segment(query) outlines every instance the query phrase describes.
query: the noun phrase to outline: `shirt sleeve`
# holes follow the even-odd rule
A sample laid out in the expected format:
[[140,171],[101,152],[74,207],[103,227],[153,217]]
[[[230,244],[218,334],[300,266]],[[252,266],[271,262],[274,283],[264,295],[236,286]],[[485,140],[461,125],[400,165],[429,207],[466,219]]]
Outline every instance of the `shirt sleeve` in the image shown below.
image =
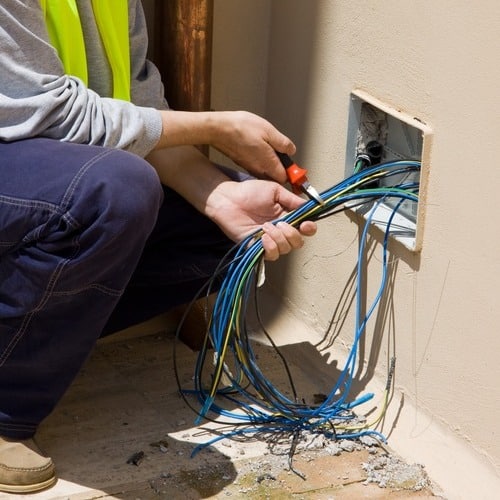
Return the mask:
[[[162,128],[161,117],[156,107],[164,106],[163,89],[157,70],[144,60],[132,63],[132,95],[138,99],[136,104],[107,97],[102,97],[87,87],[76,77],[65,75],[56,51],[50,44],[39,0],[3,0],[0,4],[0,42],[2,49],[0,53],[0,140],[11,141],[35,137],[47,137],[63,141],[89,144],[122,149],[144,156],[150,152],[160,138]],[[130,3],[134,10],[133,23],[131,30],[137,42],[147,35],[137,33],[139,29],[145,30],[145,20],[137,1]],[[136,57],[141,52],[131,47],[131,53]],[[143,98],[149,92],[150,98]]]

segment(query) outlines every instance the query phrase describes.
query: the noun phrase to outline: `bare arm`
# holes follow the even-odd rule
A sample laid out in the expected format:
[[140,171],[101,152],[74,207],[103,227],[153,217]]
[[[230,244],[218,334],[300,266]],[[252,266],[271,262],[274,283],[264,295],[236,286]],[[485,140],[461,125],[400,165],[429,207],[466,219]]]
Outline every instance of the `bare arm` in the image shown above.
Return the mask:
[[[259,178],[271,178],[283,184],[287,179],[273,150],[293,154],[296,148],[291,141],[266,120],[251,113],[240,111],[189,113],[164,109],[163,89],[156,68],[146,60],[145,45],[146,30],[140,0],[130,0],[130,28],[132,64],[132,103],[104,96],[103,89],[90,90],[80,79],[65,74],[61,61],[49,40],[39,0],[5,0],[0,3],[0,16],[2,20],[0,62],[0,139],[10,141],[39,136],[71,142],[97,145],[128,150],[144,157],[154,149],[163,149],[171,146],[208,144],[216,148],[247,170]],[[93,78],[96,85],[101,79]]]
[[186,112],[167,110],[161,112],[163,127],[162,135],[155,149],[161,149],[169,146],[207,144],[216,148],[246,170],[259,178],[269,178],[281,183],[287,182],[285,172],[275,153],[275,150],[293,155],[296,149],[292,141],[265,119],[249,112],[241,111],[201,112]]
[[176,191],[201,212],[214,221],[229,238],[236,242],[241,241],[244,237],[262,227],[265,233],[262,239],[266,260],[276,260],[279,256],[301,247],[304,242],[303,237],[313,235],[316,231],[316,226],[312,221],[304,222],[298,230],[287,224],[272,225],[268,222],[301,205],[305,201],[275,182],[262,180],[250,180],[242,182],[233,182],[194,147],[183,146],[157,150],[151,153],[146,159],[156,168],[162,182]]

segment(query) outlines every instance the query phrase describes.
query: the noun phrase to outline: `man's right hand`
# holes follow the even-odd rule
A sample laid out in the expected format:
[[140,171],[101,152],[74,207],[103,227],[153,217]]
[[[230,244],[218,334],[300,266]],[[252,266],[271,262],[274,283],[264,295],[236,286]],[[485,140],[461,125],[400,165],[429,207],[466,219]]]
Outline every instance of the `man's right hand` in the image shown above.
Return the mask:
[[237,242],[259,229],[263,229],[262,242],[266,260],[277,260],[280,256],[302,247],[304,243],[304,236],[313,236],[316,232],[316,224],[311,221],[304,221],[298,229],[284,222],[273,224],[271,222],[303,204],[304,200],[277,183],[273,181],[259,180],[255,179],[242,182],[227,181],[219,184],[209,195],[206,205],[206,213],[225,233],[228,237]]
[[201,212],[214,221],[231,240],[238,242],[257,230],[262,229],[264,233],[262,237],[265,259],[272,260],[302,246],[304,242],[304,236],[312,236],[316,231],[316,222],[304,221],[298,229],[284,222],[274,225],[269,223],[303,204],[305,200],[274,181],[252,179],[239,182],[233,181],[214,165],[194,147],[178,147],[155,151],[146,158],[156,169],[162,182],[176,191]]
[[271,123],[255,114],[244,111],[198,112],[187,112],[166,110],[161,112],[163,123],[163,134],[156,149],[180,145],[194,145],[207,144],[212,146],[227,156],[237,164],[256,177],[263,179],[271,179],[281,184],[285,183],[287,179],[285,171],[275,152],[277,151],[293,155],[296,149],[292,141],[286,136],[277,130]]

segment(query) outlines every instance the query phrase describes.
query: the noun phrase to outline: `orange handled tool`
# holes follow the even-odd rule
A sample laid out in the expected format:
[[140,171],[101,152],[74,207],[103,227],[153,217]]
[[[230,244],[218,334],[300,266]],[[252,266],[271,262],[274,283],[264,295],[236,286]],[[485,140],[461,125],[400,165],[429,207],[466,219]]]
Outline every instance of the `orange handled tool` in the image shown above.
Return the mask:
[[303,192],[311,199],[316,201],[321,204],[325,204],[317,191],[309,182],[307,178],[307,170],[300,167],[285,153],[276,152],[277,155],[286,171],[289,183],[295,193],[299,193]]

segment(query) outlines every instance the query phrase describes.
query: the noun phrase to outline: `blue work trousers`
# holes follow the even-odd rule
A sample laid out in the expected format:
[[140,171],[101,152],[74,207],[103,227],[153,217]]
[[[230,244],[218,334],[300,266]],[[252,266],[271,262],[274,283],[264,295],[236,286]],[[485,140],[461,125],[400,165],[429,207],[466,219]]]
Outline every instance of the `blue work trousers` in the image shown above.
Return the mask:
[[48,139],[31,139],[10,143],[0,142],[0,435],[20,439],[31,438],[39,424],[53,409],[71,383],[101,335],[109,334],[147,319],[190,300],[213,273],[231,243],[215,225],[174,192],[162,186],[155,171],[145,160],[126,152],[94,146],[70,144]]

